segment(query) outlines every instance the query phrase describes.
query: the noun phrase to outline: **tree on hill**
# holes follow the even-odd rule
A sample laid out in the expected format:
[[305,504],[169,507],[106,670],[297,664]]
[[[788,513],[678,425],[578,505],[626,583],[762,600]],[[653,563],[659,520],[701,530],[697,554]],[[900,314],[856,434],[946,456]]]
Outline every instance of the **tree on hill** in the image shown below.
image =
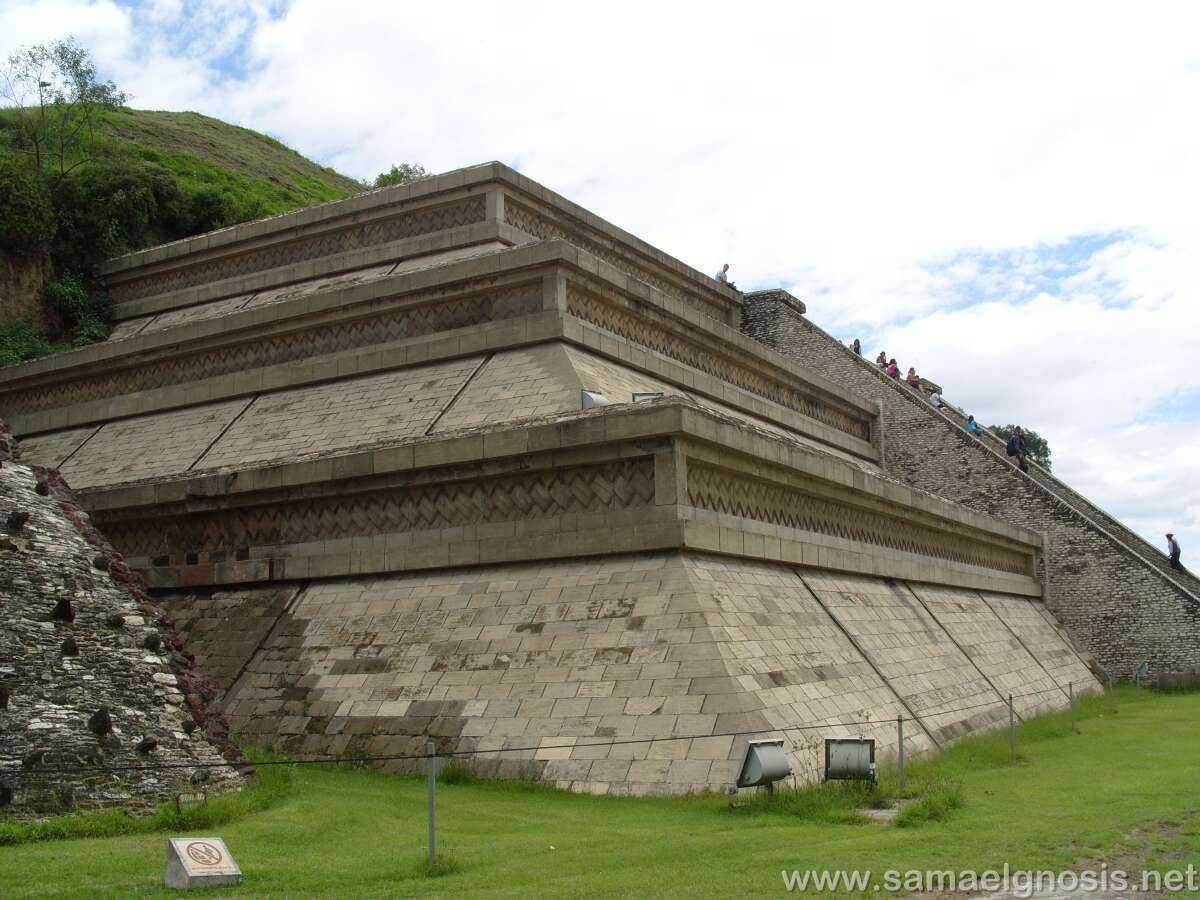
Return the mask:
[[128,97],[111,81],[101,81],[88,51],[69,38],[50,43],[24,47],[10,55],[0,75],[0,95],[12,109],[14,150],[25,156],[36,171],[46,173],[55,185],[75,169],[91,160],[96,138],[96,127],[101,112],[120,108]]
[[[194,114],[138,111],[121,106],[128,97],[112,81],[102,80],[88,51],[70,38],[20,49],[0,63],[0,257],[41,273],[33,290],[44,314],[30,320],[0,320],[0,366],[105,338],[110,317],[108,298],[95,268],[103,259],[223,227],[343,197],[361,188],[355,181],[311,162],[293,150],[256,132]],[[400,184],[428,175],[420,165],[398,164],[379,176],[377,184]],[[28,309],[15,301],[5,309]]]
[[1051,450],[1047,441],[1035,431],[1026,427],[1009,424],[990,426],[990,430],[1007,443],[1011,438],[1017,427],[1022,427],[1028,452],[1028,458],[1046,470],[1051,471]]
[[430,176],[430,173],[418,164],[402,163],[397,165],[393,165],[389,171],[378,175],[374,180],[373,187],[378,188],[389,186],[401,185]]

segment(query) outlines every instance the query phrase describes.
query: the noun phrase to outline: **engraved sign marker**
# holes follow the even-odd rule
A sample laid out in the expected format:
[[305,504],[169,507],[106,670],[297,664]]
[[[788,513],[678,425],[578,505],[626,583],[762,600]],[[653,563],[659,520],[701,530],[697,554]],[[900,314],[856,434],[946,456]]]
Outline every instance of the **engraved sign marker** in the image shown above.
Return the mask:
[[172,838],[168,840],[166,873],[164,880],[167,887],[183,889],[240,883],[242,873],[222,840],[214,837],[197,838]]

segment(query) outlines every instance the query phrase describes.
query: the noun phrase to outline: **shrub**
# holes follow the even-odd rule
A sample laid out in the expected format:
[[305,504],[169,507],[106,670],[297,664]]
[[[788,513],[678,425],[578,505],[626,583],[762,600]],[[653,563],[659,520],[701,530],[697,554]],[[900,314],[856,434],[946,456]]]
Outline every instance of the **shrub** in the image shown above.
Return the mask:
[[46,303],[59,316],[65,327],[72,335],[72,344],[77,347],[103,339],[107,336],[111,311],[107,295],[98,290],[90,290],[81,277],[71,274],[66,274],[49,282],[46,288]]
[[936,778],[930,780],[920,792],[920,800],[902,809],[895,819],[895,825],[899,827],[914,827],[930,822],[940,822],[948,819],[952,811],[961,807],[963,803],[963,795],[961,783],[947,778]]
[[261,199],[236,195],[227,189],[208,187],[195,189],[188,193],[187,188],[181,187],[183,194],[183,214],[174,221],[165,224],[172,225],[175,232],[170,237],[181,237],[202,233],[262,217],[268,213]]
[[0,322],[0,365],[11,365],[52,353],[61,348],[57,347],[27,321],[11,321],[9,322]]
[[130,158],[114,158],[96,161],[65,178],[56,193],[54,199],[59,225],[54,247],[55,266],[62,271],[90,272],[100,262],[110,257],[176,237],[188,223],[191,213],[187,208],[176,178],[157,165]]
[[50,193],[41,174],[11,158],[0,157],[0,247],[18,256],[28,256],[47,245],[55,234],[55,218]]

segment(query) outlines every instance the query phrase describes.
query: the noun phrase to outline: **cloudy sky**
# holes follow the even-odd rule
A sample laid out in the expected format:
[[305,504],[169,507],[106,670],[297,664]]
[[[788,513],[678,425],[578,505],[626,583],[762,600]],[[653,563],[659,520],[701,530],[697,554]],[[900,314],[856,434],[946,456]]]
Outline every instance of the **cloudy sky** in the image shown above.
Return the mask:
[[1157,544],[1173,529],[1198,569],[1200,560],[1200,4],[1068,3],[779,3],[406,3],[317,0],[291,2],[0,0],[0,49],[74,33],[140,108],[196,110],[270,133],[309,156],[359,178],[370,178],[396,161],[412,161],[436,172],[493,159],[504,161],[702,270],[714,271],[727,259],[741,288],[784,286],[807,301],[812,319],[841,338],[860,337],[872,358],[880,347],[945,386],[946,396],[988,423],[1020,422],[1050,439],[1056,472]]

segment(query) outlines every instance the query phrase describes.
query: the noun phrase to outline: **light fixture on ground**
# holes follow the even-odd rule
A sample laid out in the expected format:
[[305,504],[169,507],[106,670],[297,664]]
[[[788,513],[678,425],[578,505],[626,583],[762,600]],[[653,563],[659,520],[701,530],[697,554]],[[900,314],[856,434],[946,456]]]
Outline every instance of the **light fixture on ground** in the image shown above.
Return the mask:
[[876,776],[875,753],[875,743],[874,739],[858,738],[828,738],[825,742],[825,780],[874,780]]
[[783,739],[761,739],[748,741],[738,771],[735,788],[744,788],[765,785],[769,792],[773,792],[773,783],[790,775],[791,771]]

